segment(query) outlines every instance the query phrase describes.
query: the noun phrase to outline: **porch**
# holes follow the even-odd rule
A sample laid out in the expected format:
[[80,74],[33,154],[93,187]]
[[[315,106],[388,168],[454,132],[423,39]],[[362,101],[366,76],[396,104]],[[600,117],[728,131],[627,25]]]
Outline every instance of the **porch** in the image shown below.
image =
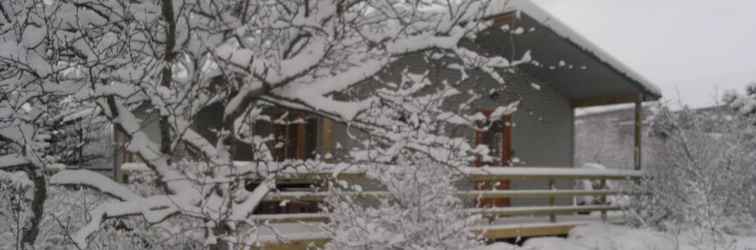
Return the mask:
[[[526,237],[567,235],[574,226],[591,223],[622,223],[624,219],[622,212],[623,205],[609,203],[607,198],[613,196],[632,195],[632,191],[619,188],[609,189],[607,181],[621,182],[634,181],[642,176],[642,172],[635,170],[609,170],[554,167],[490,167],[476,168],[470,167],[461,170],[467,178],[475,181],[498,180],[546,180],[549,185],[536,189],[516,190],[461,190],[458,194],[462,198],[490,199],[546,198],[550,202],[546,205],[532,206],[515,206],[486,208],[472,207],[466,208],[470,213],[482,215],[482,219],[474,229],[485,238],[492,241]],[[256,236],[258,242],[263,242],[263,249],[305,249],[309,244],[321,245],[328,241],[328,233],[322,230],[323,223],[328,222],[328,213],[290,213],[288,214],[257,214],[249,218],[267,225],[260,228]],[[364,171],[354,170],[352,171],[317,171],[289,173],[278,179],[284,183],[335,177],[353,180],[366,178]],[[272,202],[304,201],[319,202],[329,195],[328,192],[282,191],[266,194],[265,201]],[[591,180],[599,183],[600,187],[592,190],[576,189],[559,189],[554,183],[561,181]],[[555,202],[557,198],[572,198],[580,196],[593,196],[597,202],[586,205],[560,205]],[[382,196],[388,193],[381,191],[365,191],[348,193],[355,196]]]

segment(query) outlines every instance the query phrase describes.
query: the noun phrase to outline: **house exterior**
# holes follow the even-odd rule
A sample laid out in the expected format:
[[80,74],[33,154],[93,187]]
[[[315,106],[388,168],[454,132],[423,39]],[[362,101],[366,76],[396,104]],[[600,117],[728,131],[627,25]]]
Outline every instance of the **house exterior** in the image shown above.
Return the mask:
[[[498,55],[513,61],[526,57],[532,57],[534,62],[519,66],[511,72],[502,72],[507,84],[503,85],[484,72],[471,71],[465,76],[460,71],[441,62],[431,67],[420,55],[409,55],[380,73],[378,77],[397,80],[402,70],[421,72],[428,70],[431,78],[459,83],[462,93],[471,90],[486,94],[472,105],[470,112],[487,114],[497,107],[519,100],[518,111],[505,118],[505,123],[496,126],[488,132],[477,132],[471,129],[450,129],[449,134],[468,138],[472,144],[488,144],[498,161],[475,164],[499,166],[554,167],[575,167],[575,108],[626,103],[639,103],[660,99],[661,93],[654,85],[543,10],[527,1],[495,1],[488,18],[495,24],[464,46],[486,55]],[[358,142],[350,137],[347,125],[322,118],[310,116],[292,111],[272,109],[270,115],[274,117],[288,114],[289,118],[302,122],[283,124],[255,124],[255,130],[262,134],[272,134],[283,139],[281,147],[274,147],[274,159],[305,159],[326,155],[333,156],[330,161],[340,161],[347,149],[358,146]],[[212,129],[220,126],[223,107],[218,103],[199,113],[195,125],[203,133],[212,138]],[[498,184],[498,189],[542,188],[550,185],[544,181],[507,181]],[[335,95],[334,98],[352,98],[367,94],[374,82],[368,81],[353,90]],[[158,118],[148,113],[143,113],[142,119],[152,121],[145,129],[159,142]],[[232,149],[234,160],[243,161],[253,160],[248,147],[240,144]],[[533,204],[544,202],[540,200],[497,200],[491,202],[497,206]],[[127,153],[118,153],[114,166],[115,176],[122,164],[136,159]],[[462,95],[449,101],[448,105],[455,106],[469,99]],[[125,142],[123,136],[116,135],[116,143],[122,147]],[[574,184],[564,182],[556,185],[566,187]],[[565,199],[558,203],[571,203]]]

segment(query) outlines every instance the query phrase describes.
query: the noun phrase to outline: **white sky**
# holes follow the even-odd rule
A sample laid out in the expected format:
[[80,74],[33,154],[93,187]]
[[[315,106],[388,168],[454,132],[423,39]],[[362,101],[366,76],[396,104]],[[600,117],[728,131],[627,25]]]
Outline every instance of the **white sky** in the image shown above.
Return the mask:
[[756,0],[722,0],[718,1],[696,0],[533,0],[538,4],[560,19],[565,23],[653,82],[661,88],[665,99],[675,103],[681,101],[694,107],[711,106],[718,99],[714,92],[734,89],[742,92],[747,82],[756,82]]

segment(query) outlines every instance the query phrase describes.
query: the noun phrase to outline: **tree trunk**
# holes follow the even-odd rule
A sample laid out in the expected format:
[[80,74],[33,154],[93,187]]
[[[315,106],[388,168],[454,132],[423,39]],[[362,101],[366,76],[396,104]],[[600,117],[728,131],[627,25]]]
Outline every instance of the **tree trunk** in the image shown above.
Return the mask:
[[[217,239],[216,243],[211,245],[208,245],[208,250],[228,250],[232,249],[231,245],[226,242],[227,241],[221,239]],[[219,225],[217,225],[211,229],[213,231],[214,235],[219,236],[227,235],[230,231],[230,229],[222,223]]]
[[31,207],[31,217],[27,222],[22,231],[22,248],[26,250],[28,246],[33,249],[34,244],[39,233],[39,227],[44,215],[44,207],[47,196],[47,183],[44,174],[39,170],[30,169],[27,173],[34,184],[33,188],[34,188]]
[[[164,61],[165,65],[162,71],[161,81],[160,85],[170,89],[173,78],[172,73],[172,64],[175,60],[176,32],[176,23],[174,15],[173,4],[172,0],[162,0],[161,13],[163,21],[167,24],[166,35]],[[167,114],[161,114],[160,122],[159,124],[161,136],[161,153],[165,154],[169,153],[171,144],[170,131],[170,127]]]

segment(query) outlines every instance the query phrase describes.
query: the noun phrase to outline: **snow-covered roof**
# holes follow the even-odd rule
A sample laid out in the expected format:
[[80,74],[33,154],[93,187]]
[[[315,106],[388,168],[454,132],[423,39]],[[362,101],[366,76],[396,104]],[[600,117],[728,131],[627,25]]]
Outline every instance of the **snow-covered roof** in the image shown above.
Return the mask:
[[535,20],[543,26],[549,29],[562,38],[570,42],[586,53],[590,55],[613,70],[641,88],[645,93],[654,99],[661,97],[661,92],[659,88],[644,77],[578,33],[545,10],[528,0],[493,0],[486,16],[491,17],[514,13],[519,17],[524,14]]
[[587,116],[594,115],[609,113],[617,111],[621,111],[634,109],[634,104],[623,103],[625,104],[619,104],[602,106],[594,107],[583,108],[579,108],[575,110],[575,117],[583,117]]
[[[575,117],[585,117],[610,113],[615,112],[622,112],[632,110],[635,108],[634,104],[623,103],[625,104],[620,104],[600,106],[583,108],[579,108],[575,109]],[[657,102],[647,102],[642,105],[644,109],[650,109],[660,104]]]

